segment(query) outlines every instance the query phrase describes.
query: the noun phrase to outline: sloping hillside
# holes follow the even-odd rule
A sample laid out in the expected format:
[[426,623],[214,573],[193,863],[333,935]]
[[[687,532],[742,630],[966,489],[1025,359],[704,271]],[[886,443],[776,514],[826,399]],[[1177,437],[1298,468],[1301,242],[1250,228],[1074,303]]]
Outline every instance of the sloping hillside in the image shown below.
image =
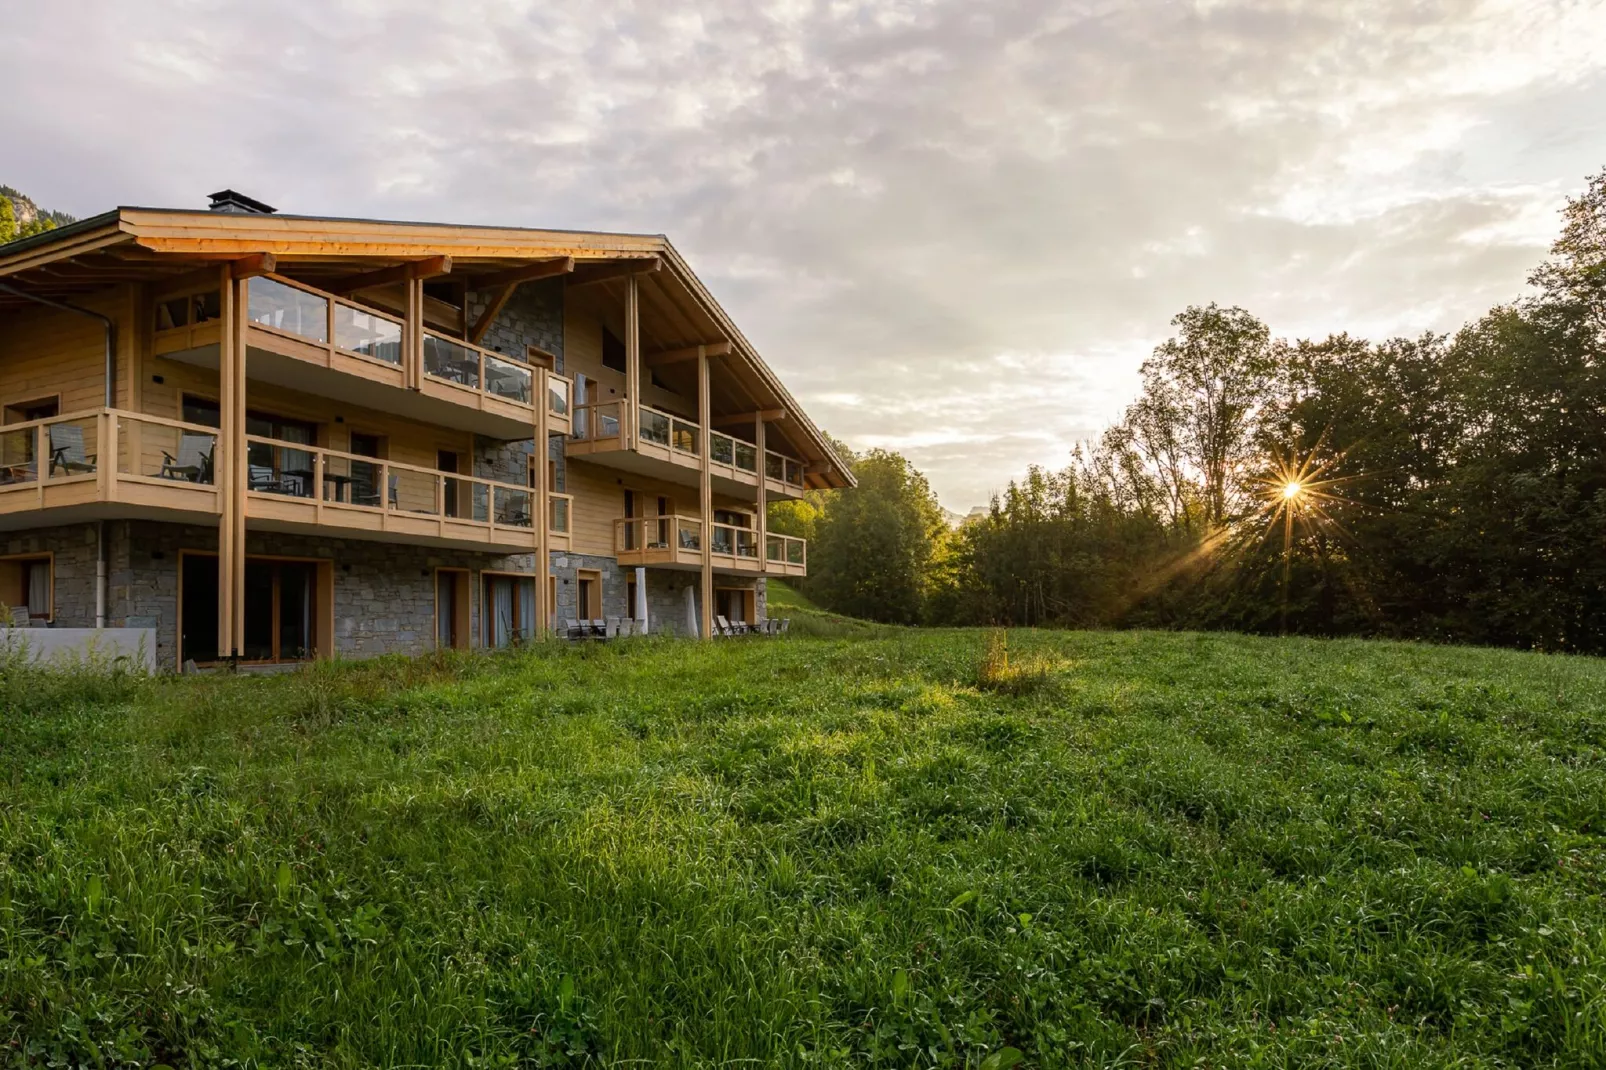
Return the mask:
[[30,197],[11,187],[0,184],[0,243],[13,240],[74,222],[76,218],[65,213],[40,208]]
[[1169,633],[1011,633],[1006,650],[982,632],[883,629],[866,639],[642,640],[330,667],[299,676],[124,681],[0,671],[0,1052],[18,1066],[1012,1066],[1293,1067],[1599,1066],[1606,1062],[1606,662],[1501,651]]

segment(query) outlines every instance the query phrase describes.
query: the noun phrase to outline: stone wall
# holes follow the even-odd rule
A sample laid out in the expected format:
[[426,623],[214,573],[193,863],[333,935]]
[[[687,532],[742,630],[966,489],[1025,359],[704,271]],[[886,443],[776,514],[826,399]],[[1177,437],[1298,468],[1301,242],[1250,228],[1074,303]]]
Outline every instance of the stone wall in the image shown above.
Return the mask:
[[[96,528],[94,524],[78,524],[0,534],[0,553],[6,556],[49,553],[53,555],[54,589],[54,623],[59,627],[85,628],[95,625],[96,547]],[[109,530],[116,526],[108,523]]]
[[[564,281],[562,276],[520,284],[481,339],[482,347],[522,360],[526,359],[526,346],[533,345],[556,356],[556,371],[563,372]],[[468,293],[467,322],[474,323],[496,296],[495,291]]]
[[[562,373],[564,366],[564,283],[561,277],[520,284],[480,341],[485,347],[523,360],[526,356],[526,347],[532,345],[555,355],[555,371]],[[492,439],[476,438],[473,475],[522,484],[527,483],[529,458],[534,446],[530,441],[503,443]],[[557,462],[557,486],[551,489],[561,492],[565,481],[563,445],[561,436],[551,436],[547,455]],[[470,292],[467,304],[468,320],[473,323],[495,297],[495,292]]]

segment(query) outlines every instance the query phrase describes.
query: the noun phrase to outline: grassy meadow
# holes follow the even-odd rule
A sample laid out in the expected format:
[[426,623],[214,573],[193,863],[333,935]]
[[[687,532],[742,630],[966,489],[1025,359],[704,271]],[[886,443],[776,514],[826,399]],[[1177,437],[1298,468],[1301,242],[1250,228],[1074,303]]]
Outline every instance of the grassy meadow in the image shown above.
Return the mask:
[[1170,634],[917,632],[836,622],[793,600],[793,636],[702,645],[653,640],[323,667],[290,677],[154,680],[0,674],[0,1066],[933,1066],[1382,1067],[1606,1065],[1606,662],[1477,649]]

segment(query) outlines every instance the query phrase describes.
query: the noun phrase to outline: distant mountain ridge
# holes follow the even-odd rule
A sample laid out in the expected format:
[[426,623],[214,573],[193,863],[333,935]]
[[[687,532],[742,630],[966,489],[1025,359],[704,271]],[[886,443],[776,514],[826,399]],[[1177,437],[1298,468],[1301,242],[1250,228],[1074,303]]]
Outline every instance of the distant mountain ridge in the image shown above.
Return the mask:
[[76,217],[58,211],[41,209],[30,197],[11,187],[0,183],[0,244],[76,222]]

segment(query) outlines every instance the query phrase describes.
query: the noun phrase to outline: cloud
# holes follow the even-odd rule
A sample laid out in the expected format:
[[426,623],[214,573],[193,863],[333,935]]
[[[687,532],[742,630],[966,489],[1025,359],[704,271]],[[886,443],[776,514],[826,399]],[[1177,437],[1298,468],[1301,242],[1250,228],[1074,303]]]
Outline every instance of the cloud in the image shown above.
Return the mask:
[[1209,0],[1152,2],[783,0],[708,4],[325,2],[254,5],[156,0],[138,6],[81,0],[9,12],[8,66],[0,70],[0,179],[80,215],[123,202],[198,206],[205,192],[229,184],[297,212],[668,232],[817,420],[852,444],[899,447],[924,468],[947,504],[963,511],[1034,461],[1056,465],[1118,413],[1135,386],[1137,364],[1189,302],[1241,303],[1285,334],[1444,330],[1515,294],[1555,228],[1554,210],[1606,160],[1606,3],[1601,0]]

